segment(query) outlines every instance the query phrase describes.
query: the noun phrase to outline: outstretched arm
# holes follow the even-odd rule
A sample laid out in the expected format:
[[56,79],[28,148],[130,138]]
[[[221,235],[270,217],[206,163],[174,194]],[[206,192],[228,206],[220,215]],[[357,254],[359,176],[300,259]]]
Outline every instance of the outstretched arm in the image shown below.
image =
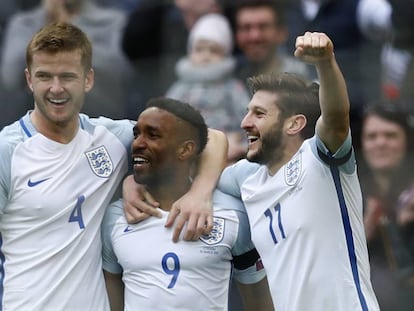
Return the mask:
[[321,116],[317,123],[316,129],[318,134],[328,149],[333,153],[340,147],[347,137],[349,129],[349,114],[350,106],[345,81],[337,63],[335,57],[333,44],[329,37],[324,33],[312,32],[307,32],[302,36],[297,37],[296,44],[295,56],[303,61],[315,65],[320,83],[319,93],[319,97],[321,109]]

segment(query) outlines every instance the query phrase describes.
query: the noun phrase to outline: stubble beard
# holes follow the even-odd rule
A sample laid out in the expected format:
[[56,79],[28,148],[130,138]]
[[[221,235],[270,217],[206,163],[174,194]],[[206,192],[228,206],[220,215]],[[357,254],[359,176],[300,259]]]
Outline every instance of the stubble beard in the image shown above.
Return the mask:
[[284,145],[282,137],[282,126],[278,126],[278,127],[271,131],[266,133],[261,138],[261,148],[255,153],[249,155],[249,152],[246,157],[250,162],[254,162],[263,165],[268,165],[277,162],[281,160],[283,156],[283,151]]

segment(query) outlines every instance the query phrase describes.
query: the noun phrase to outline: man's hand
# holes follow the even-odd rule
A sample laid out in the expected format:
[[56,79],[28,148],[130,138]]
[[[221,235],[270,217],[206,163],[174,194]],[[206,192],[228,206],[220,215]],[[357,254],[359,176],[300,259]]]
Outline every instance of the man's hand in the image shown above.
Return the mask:
[[327,35],[323,33],[313,32],[307,32],[302,36],[298,36],[295,45],[296,49],[294,53],[295,57],[296,57],[307,63],[316,64],[323,61],[333,59],[333,44]]
[[[166,222],[165,227],[172,227],[174,224],[173,239],[174,243],[178,241],[181,233],[186,225],[183,239],[188,241],[192,240],[196,240],[203,234],[208,234],[212,228],[212,209],[211,196],[205,197],[199,197],[196,192],[191,190],[173,204]],[[137,223],[151,216],[162,217],[158,209],[159,204],[151,195],[144,186],[136,183],[132,175],[130,175],[123,181],[123,201],[125,216],[129,224]]]
[[161,217],[161,214],[158,209],[159,203],[153,199],[149,192],[146,190],[145,186],[136,183],[132,175],[127,176],[123,183],[123,202],[125,215],[127,222],[132,224],[137,223],[151,216]]
[[175,223],[173,235],[173,241],[177,242],[182,231],[186,223],[188,223],[183,236],[183,239],[188,241],[192,240],[196,240],[203,234],[207,234],[211,231],[213,224],[212,209],[212,205],[210,197],[206,198],[198,198],[195,193],[193,194],[191,190],[173,204],[165,225],[167,227],[171,227]]

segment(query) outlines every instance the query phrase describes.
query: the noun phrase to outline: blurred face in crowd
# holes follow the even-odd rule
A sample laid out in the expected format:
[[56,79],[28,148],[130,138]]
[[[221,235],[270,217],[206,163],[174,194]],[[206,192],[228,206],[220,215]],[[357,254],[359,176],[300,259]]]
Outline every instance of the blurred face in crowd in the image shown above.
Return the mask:
[[209,13],[220,13],[220,7],[216,0],[175,0],[174,2],[176,6],[180,11],[187,29],[191,29],[197,19],[202,15]]
[[85,0],[42,0],[42,2],[43,6],[47,13],[48,12],[52,12],[59,9],[59,8],[63,8],[70,12],[75,11],[73,10],[78,10]]
[[85,94],[91,90],[93,86],[94,78],[93,70],[86,70],[82,62],[81,52],[79,50],[53,53],[49,53],[41,51],[34,53],[31,65],[25,71],[27,83],[33,94],[35,102],[35,108],[33,114],[48,124],[64,126],[70,123],[77,124],[78,120],[78,114],[83,106]]
[[286,28],[277,24],[277,17],[271,8],[264,6],[262,7],[253,7],[243,8],[238,11],[236,15],[236,44],[250,62],[255,63],[261,63],[271,59],[276,51],[278,46],[284,43],[287,39],[287,33]]
[[213,41],[209,40],[196,40],[191,48],[190,57],[191,62],[195,65],[202,65],[216,63],[222,60],[225,56],[225,52],[223,48],[217,43]]
[[398,168],[402,162],[406,154],[407,144],[407,138],[404,129],[398,124],[374,115],[370,115],[365,120],[363,127],[361,140],[364,157],[367,163],[372,170],[382,172],[388,172]]

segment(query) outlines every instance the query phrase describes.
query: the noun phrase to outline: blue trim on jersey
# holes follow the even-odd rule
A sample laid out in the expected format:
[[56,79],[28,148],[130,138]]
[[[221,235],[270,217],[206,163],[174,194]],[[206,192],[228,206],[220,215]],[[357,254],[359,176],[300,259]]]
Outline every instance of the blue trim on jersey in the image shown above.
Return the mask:
[[28,137],[32,137],[32,135],[28,129],[24,122],[23,117],[19,119],[19,122],[24,131]]
[[[23,117],[19,119],[19,122],[24,131],[28,137],[32,137],[32,135],[28,128],[27,127],[24,122]],[[85,130],[84,124],[81,118],[79,116],[79,121],[81,129]],[[0,310],[1,311],[1,308]]]
[[79,121],[81,129],[84,130],[85,129],[84,124],[81,118],[79,116]]
[[4,271],[5,257],[2,251],[1,250],[3,241],[2,240],[2,236],[0,232],[0,262],[1,260],[0,267],[0,311],[2,311],[3,310],[2,305],[3,307],[3,303],[4,285],[4,281],[5,273]]
[[365,298],[362,292],[361,287],[357,265],[355,250],[353,239],[352,231],[347,207],[345,201],[343,193],[340,179],[340,175],[338,167],[331,165],[330,170],[332,174],[339,201],[341,214],[344,227],[347,244],[348,254],[355,284],[360,302],[363,311],[368,311],[368,309]]

